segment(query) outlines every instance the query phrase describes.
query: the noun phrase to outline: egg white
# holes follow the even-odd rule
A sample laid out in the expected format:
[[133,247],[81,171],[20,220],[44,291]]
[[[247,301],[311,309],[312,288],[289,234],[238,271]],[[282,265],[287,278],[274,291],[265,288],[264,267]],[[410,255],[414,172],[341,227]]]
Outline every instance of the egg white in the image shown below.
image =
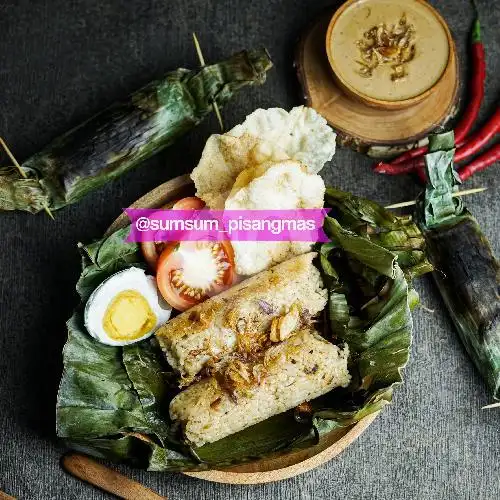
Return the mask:
[[[161,296],[157,288],[155,278],[145,274],[144,270],[137,268],[130,268],[112,275],[94,290],[87,302],[84,313],[85,327],[90,335],[105,344],[115,346],[129,345],[145,339],[152,335],[158,327],[167,322],[171,314],[171,307]],[[103,321],[107,308],[116,296],[126,290],[134,290],[141,294],[147,301],[157,320],[154,328],[138,339],[123,341],[118,341],[109,337],[103,327]]]

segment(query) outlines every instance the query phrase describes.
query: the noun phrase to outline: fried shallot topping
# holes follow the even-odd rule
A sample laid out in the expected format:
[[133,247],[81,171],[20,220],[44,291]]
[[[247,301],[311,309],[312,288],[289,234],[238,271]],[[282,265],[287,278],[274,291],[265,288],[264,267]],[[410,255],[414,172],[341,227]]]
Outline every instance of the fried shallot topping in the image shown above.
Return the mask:
[[391,75],[391,80],[396,81],[407,76],[407,63],[414,59],[416,50],[415,45],[415,29],[413,25],[408,23],[405,13],[397,24],[387,25],[384,23],[374,26],[364,33],[362,38],[356,42],[359,52],[360,60],[355,61],[360,65],[359,74],[364,77],[368,78],[372,77],[375,69],[380,65],[390,65],[392,70]]

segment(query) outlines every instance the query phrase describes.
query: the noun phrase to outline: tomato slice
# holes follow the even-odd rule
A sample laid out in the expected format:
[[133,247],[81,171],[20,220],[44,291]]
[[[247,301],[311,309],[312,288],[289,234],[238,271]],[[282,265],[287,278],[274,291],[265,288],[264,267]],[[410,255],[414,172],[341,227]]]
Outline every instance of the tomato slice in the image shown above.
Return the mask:
[[191,197],[187,197],[180,200],[175,203],[172,208],[174,210],[202,210],[205,206],[205,202],[199,198],[195,196]]
[[184,241],[169,243],[163,251],[158,261],[157,276],[157,284],[163,298],[175,309],[183,311],[230,287],[235,279],[234,268],[234,254],[230,241],[215,242]]
[[[147,264],[152,270],[156,271],[159,256],[165,248],[168,243],[169,242],[152,241],[148,242],[142,242],[141,247],[142,253]],[[194,196],[184,198],[178,201],[171,207],[168,204],[161,207],[162,209],[171,208],[175,210],[200,210],[205,207],[205,203],[199,198]]]

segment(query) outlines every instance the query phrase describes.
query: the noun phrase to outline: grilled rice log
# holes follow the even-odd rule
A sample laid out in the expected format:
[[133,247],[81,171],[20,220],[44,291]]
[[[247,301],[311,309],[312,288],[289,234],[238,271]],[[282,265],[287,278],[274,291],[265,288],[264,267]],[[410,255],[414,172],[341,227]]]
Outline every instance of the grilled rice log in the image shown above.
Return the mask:
[[204,367],[212,366],[229,353],[233,352],[248,353],[260,350],[269,339],[268,333],[273,319],[284,315],[293,307],[300,309],[302,321],[324,309],[327,299],[326,292],[323,288],[320,273],[312,262],[316,254],[311,252],[293,258],[242,282],[229,290],[209,299],[174,318],[157,331],[156,336],[169,363],[181,376],[181,386],[190,384]]
[[181,68],[167,73],[164,77],[149,84],[56,139],[41,151],[25,161],[20,168],[27,177],[23,178],[16,169],[9,167],[0,169],[0,210],[23,210],[34,213],[44,209],[56,210],[76,202],[89,193],[137,166],[143,161],[167,147],[182,135],[200,123],[212,111],[214,101],[220,106],[225,105],[235,93],[244,87],[264,83],[267,71],[273,66],[266,49],[240,52],[217,64],[206,66],[196,72]]
[[348,351],[347,345],[343,350],[322,338],[316,331],[300,330],[283,342],[271,347],[256,359],[244,361],[232,361],[222,372],[193,384],[175,397],[170,404],[170,415],[172,420],[181,422],[185,438],[190,444],[197,446],[216,441],[267,419],[272,416],[286,411],[302,403],[316,398],[339,386],[346,387],[350,381],[347,365]]
[[428,181],[425,194],[418,199],[416,216],[427,243],[427,253],[436,270],[433,274],[434,279],[459,335],[469,355],[486,382],[496,403],[500,400],[500,265],[493,252],[492,248],[477,221],[465,207],[462,200],[453,195],[459,183],[454,167],[454,142],[453,131],[429,137],[429,152],[425,157]]
[[494,255],[491,247],[476,220],[469,214],[464,214],[448,225],[443,224],[438,228],[424,231],[428,247],[428,253],[437,271],[433,273],[433,277],[465,348],[486,382],[495,401],[500,401],[500,266]]

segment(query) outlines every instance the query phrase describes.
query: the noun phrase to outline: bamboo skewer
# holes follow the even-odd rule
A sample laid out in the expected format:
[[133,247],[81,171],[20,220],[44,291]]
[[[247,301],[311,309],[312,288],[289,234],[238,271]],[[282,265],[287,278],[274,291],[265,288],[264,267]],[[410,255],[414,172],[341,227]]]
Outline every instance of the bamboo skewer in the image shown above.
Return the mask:
[[[485,191],[488,187],[479,187],[481,188],[476,188],[460,191],[453,193],[453,197],[460,197],[478,193]],[[389,205],[384,207],[387,209],[393,209],[406,207],[416,205],[416,199],[411,201],[407,201]]]
[[[0,136],[0,144],[14,165],[18,170],[21,176],[25,179],[27,179],[27,175],[26,174],[17,160],[4,140]],[[51,219],[54,220],[54,217],[47,205],[44,205],[44,209]]]
[[[200,63],[202,67],[206,66],[205,60],[197,37],[195,32],[192,34],[195,47]],[[224,131],[224,127],[221,114],[220,109],[215,99],[214,98],[213,105],[214,111],[217,117],[221,130]]]
[[482,407],[482,409],[488,409],[499,408],[500,406],[500,402],[496,402],[498,403],[493,403]]
[[16,167],[23,178],[27,178],[27,176],[21,166],[16,159],[4,140],[0,136],[0,144],[13,163],[15,167]]

